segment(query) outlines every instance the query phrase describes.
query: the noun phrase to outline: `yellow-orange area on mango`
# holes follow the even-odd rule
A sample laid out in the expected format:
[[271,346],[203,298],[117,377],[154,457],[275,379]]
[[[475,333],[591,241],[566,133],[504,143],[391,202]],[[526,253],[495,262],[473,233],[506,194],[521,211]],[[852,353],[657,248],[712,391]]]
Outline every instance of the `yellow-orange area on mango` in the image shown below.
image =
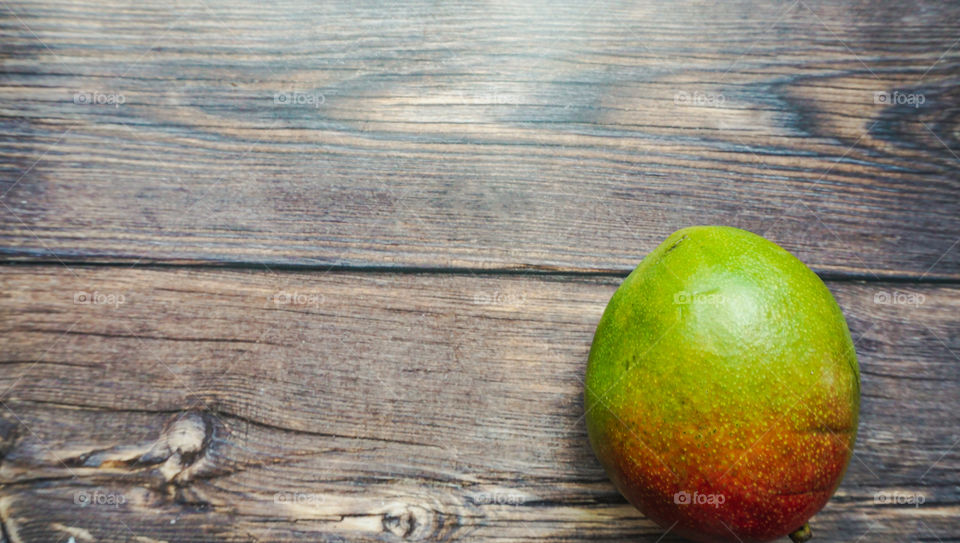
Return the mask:
[[666,529],[696,542],[767,542],[795,531],[827,503],[842,479],[855,442],[859,407],[859,368],[847,324],[836,301],[819,277],[786,250],[751,232],[724,226],[699,226],[676,231],[644,259],[615,292],[601,319],[591,348],[585,382],[586,422],[592,447],[617,488],[637,508]]

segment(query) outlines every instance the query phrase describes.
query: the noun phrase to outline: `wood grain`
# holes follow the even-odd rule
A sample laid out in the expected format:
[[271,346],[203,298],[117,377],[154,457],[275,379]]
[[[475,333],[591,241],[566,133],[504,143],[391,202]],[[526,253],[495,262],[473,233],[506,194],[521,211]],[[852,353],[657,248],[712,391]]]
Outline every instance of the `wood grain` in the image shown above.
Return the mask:
[[[19,266],[0,266],[0,517],[9,542],[74,541],[583,541],[679,541],[642,517],[619,497],[589,450],[582,419],[581,380],[593,328],[620,279],[537,275],[326,273],[88,267]],[[955,530],[960,508],[960,384],[959,289],[954,285],[912,285],[842,281],[829,283],[849,320],[863,372],[863,406],[855,458],[838,493],[813,522],[819,541],[959,541]],[[876,496],[924,496],[921,506],[875,504]]]
[[[804,1],[767,3],[623,2],[284,2],[271,7],[246,0],[161,3],[6,1],[0,17],[0,249],[4,260],[44,261],[263,263],[267,265],[582,270],[626,271],[671,231],[693,224],[718,223],[743,227],[771,237],[822,273],[857,276],[960,278],[958,156],[960,148],[960,48],[956,44],[960,5],[954,2],[882,3]],[[874,104],[875,92],[900,93],[902,103]]]

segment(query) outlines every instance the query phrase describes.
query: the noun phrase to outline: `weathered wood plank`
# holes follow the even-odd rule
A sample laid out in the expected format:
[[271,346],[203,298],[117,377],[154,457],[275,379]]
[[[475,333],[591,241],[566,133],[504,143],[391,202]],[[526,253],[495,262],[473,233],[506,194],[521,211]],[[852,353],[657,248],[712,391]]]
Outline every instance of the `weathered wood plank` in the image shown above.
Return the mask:
[[[890,1],[869,8],[855,2],[673,3],[667,8],[652,2],[442,3],[289,2],[275,8],[248,1],[207,0],[196,3],[9,1],[0,18],[4,47],[0,57],[0,253],[4,259],[43,260],[258,262],[266,264],[491,268],[630,269],[653,246],[678,227],[708,223],[731,224],[769,235],[821,272],[960,278],[958,149],[960,48],[954,47],[960,4],[945,2],[908,10]],[[898,92],[907,103],[875,104],[875,92]]]
[[[582,421],[581,378],[593,329],[618,279],[519,275],[320,274],[184,270],[0,266],[0,516],[11,541],[91,541],[367,541],[434,540],[495,541],[658,540],[663,532],[622,501],[591,454]],[[953,541],[960,507],[960,375],[959,290],[955,285],[925,286],[831,282],[851,324],[863,370],[863,407],[856,455],[839,493],[814,520],[821,541]],[[924,496],[921,506],[875,504],[877,495]],[[74,303],[80,291],[95,294],[93,303]]]

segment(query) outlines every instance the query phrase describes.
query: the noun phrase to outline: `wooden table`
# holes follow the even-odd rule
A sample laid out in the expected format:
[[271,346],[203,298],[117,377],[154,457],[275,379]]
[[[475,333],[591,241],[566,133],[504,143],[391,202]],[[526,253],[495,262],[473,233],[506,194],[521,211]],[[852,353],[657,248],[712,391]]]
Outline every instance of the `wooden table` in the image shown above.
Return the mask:
[[679,541],[624,503],[589,450],[582,418],[582,375],[593,330],[610,295],[635,264],[671,231],[692,224],[730,224],[762,234],[793,252],[822,276],[844,309],[857,344],[863,376],[860,432],[854,459],[839,492],[813,522],[820,541],[960,541],[960,247],[960,42],[957,2],[615,2],[283,2],[272,7],[248,0],[177,2],[3,0],[0,23],[0,254],[0,514],[2,543],[64,541]]

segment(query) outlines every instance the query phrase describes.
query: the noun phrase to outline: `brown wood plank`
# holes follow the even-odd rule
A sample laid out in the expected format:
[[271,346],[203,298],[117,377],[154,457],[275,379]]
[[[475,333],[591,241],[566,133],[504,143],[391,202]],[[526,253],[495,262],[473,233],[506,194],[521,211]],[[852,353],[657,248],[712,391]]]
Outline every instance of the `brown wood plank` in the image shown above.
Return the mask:
[[[0,12],[0,194],[0,253],[3,259],[150,262],[237,262],[317,266],[381,266],[627,270],[671,231],[693,224],[730,224],[768,235],[823,273],[960,278],[958,144],[960,47],[955,47],[960,4],[942,1],[907,10],[894,2],[672,3],[667,8],[655,2],[441,3],[288,2],[276,8],[249,1],[207,0],[197,3],[15,1]],[[875,104],[875,92],[893,92],[921,104]]]
[[[618,279],[528,275],[313,274],[234,271],[4,266],[0,272],[0,518],[11,542],[74,541],[367,541],[442,540],[485,541],[677,541],[623,503],[589,450],[582,419],[581,378],[593,329]],[[960,376],[959,287],[948,285],[869,284],[843,281],[830,283],[850,322],[863,372],[863,405],[856,454],[838,494],[813,521],[821,541],[958,541],[955,529],[960,509]],[[921,506],[875,504],[877,494],[924,497]],[[74,303],[79,291],[92,294],[93,303]]]

